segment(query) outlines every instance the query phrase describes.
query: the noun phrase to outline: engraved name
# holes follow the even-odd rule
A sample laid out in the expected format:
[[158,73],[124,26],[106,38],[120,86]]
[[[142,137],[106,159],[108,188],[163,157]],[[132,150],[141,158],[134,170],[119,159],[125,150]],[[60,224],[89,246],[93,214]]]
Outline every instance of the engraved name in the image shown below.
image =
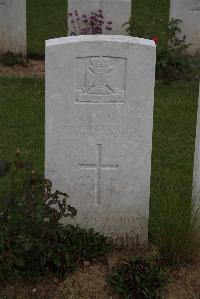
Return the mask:
[[106,126],[100,125],[92,126],[85,126],[79,125],[81,126],[75,125],[71,125],[73,126],[57,126],[57,128],[62,128],[65,130],[60,131],[60,135],[63,131],[63,135],[72,138],[80,138],[92,136],[97,137],[106,138],[104,139],[109,139],[112,137],[122,136],[127,138],[129,139],[134,138],[138,138],[138,131],[136,128],[128,126],[117,125],[113,126]]

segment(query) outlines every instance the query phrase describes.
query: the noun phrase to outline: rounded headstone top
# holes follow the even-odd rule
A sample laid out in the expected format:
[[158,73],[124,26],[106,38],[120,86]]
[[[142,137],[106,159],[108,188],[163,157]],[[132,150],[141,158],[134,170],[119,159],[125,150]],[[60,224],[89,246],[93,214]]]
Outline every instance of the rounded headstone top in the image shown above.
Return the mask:
[[141,38],[128,36],[120,35],[81,35],[77,36],[74,36],[57,38],[53,39],[46,40],[46,47],[49,47],[59,45],[74,43],[87,42],[113,42],[122,43],[137,44],[147,46],[156,47],[155,42],[152,40]]

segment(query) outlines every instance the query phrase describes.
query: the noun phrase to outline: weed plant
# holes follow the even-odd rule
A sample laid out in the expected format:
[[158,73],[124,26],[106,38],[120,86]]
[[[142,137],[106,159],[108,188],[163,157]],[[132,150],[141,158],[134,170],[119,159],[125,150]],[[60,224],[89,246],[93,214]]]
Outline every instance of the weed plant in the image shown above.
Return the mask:
[[[59,221],[65,217],[76,217],[77,210],[68,204],[68,197],[67,193],[59,191],[53,191],[52,182],[38,175],[32,168],[31,164],[21,159],[21,154],[19,148],[16,153],[16,158],[14,162],[0,160],[0,184],[6,183],[6,186],[0,189],[5,191],[1,193],[0,202],[0,281],[19,278],[30,278],[39,276],[51,271],[55,272],[62,279],[69,273],[73,271],[85,260],[90,260],[98,257],[111,249],[111,245],[105,237],[95,232],[91,229],[87,230],[82,229],[78,226],[67,225],[63,226]],[[22,171],[27,172],[23,183],[21,185],[16,179],[18,175]]]
[[199,80],[200,78],[199,70],[200,64],[200,55],[190,56],[187,51],[187,50],[190,45],[186,43],[186,36],[180,37],[177,36],[181,33],[180,25],[182,21],[178,19],[173,19],[169,22],[167,30],[160,36],[145,35],[144,28],[139,24],[135,24],[133,19],[131,19],[126,23],[124,25],[129,35],[134,36],[139,36],[147,38],[154,40],[157,45],[157,53],[156,74],[156,78],[165,82],[170,83],[174,81],[183,80]]
[[141,257],[130,258],[128,261],[123,261],[115,267],[112,270],[108,277],[108,281],[110,284],[114,292],[126,298],[135,299],[150,298],[152,299],[157,297],[159,289],[163,286],[166,281],[166,274],[163,268],[154,262],[145,259]]

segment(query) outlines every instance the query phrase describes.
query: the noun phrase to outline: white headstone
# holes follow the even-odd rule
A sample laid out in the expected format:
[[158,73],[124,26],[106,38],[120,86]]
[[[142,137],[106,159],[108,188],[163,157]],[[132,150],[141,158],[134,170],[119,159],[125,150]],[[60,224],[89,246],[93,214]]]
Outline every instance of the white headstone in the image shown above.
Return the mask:
[[128,246],[138,242],[147,242],[151,164],[152,137],[154,94],[156,49],[154,41],[123,36],[99,35],[91,35],[50,40],[46,42],[46,129],[45,160],[46,177],[53,179],[57,188],[68,192],[70,196],[70,204],[78,209],[77,219],[72,222],[87,228],[92,227],[97,231],[113,238],[116,243]]
[[[104,18],[105,22],[110,21],[114,22],[113,23],[112,28],[112,34],[120,34],[127,35],[127,33],[125,29],[126,28],[121,26],[128,21],[131,15],[131,0],[68,0],[68,12],[72,12],[75,10],[77,10],[81,17],[84,14],[89,15],[91,11],[96,11],[100,9],[103,11]],[[69,28],[71,28],[71,24],[69,22]]]
[[193,184],[193,195],[195,199],[199,198],[200,194],[200,85],[199,88],[199,94],[198,107],[197,118],[196,135],[195,149],[194,164]]
[[171,0],[170,5],[170,19],[175,18],[173,19],[178,19],[182,20],[182,23],[180,23],[180,28],[182,31],[180,36],[186,36],[186,41],[192,45],[188,48],[188,50],[191,54],[200,51],[200,0]]
[[0,0],[0,53],[8,52],[9,51],[15,53],[20,53],[26,55],[27,50],[26,47],[26,0]]

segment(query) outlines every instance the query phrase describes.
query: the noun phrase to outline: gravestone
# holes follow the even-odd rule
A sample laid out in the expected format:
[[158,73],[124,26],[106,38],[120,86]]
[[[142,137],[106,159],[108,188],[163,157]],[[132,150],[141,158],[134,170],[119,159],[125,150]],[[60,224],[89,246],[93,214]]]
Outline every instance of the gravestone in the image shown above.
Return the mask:
[[197,117],[196,136],[195,148],[194,165],[193,184],[193,193],[194,199],[198,199],[199,201],[200,191],[200,84],[199,86],[199,93],[198,108]]
[[86,228],[93,228],[107,236],[112,237],[116,244],[131,246],[136,243],[143,243],[147,242],[151,163],[153,113],[156,51],[155,42],[148,40],[123,36],[99,35],[71,37],[50,40],[46,42],[46,124],[45,167],[46,177],[51,178],[59,190],[65,190],[70,195],[70,204],[79,210],[76,219],[72,220],[72,224],[79,224]]
[[[127,35],[125,28],[121,26],[128,21],[131,15],[131,0],[68,0],[68,12],[72,12],[75,10],[77,10],[81,17],[84,14],[89,15],[91,11],[96,11],[100,9],[103,11],[105,22],[110,21],[114,22],[113,23],[112,28],[112,34],[120,34]],[[69,24],[69,29],[71,26],[69,22]]]
[[26,47],[26,0],[0,0],[0,53],[4,53],[9,51],[15,53],[20,53],[26,55],[27,50]]
[[170,5],[170,19],[175,18],[173,19],[178,19],[182,20],[182,23],[180,23],[180,29],[183,31],[178,35],[181,37],[185,35],[186,37],[186,42],[192,45],[188,48],[189,53],[193,54],[200,50],[200,0],[171,0]]

